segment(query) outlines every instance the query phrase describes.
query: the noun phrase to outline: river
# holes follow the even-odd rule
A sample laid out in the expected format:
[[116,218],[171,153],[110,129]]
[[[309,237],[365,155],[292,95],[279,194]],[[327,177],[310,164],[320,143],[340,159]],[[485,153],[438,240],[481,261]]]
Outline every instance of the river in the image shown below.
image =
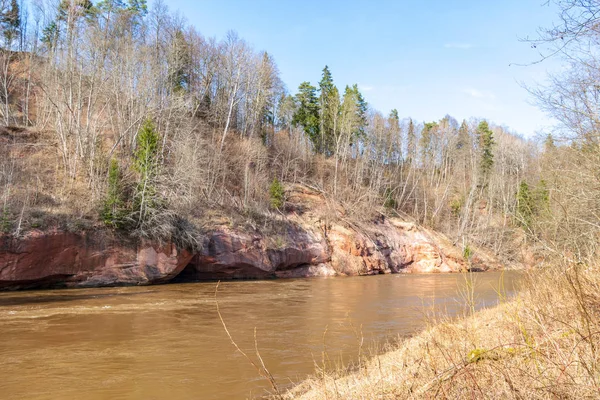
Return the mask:
[[[0,398],[37,400],[46,399],[170,399],[240,399],[263,396],[269,385],[231,343],[217,314],[214,296],[216,283],[205,282],[138,287],[12,292],[0,292]],[[458,274],[434,274],[430,275],[387,275],[345,278],[221,282],[218,294],[220,311],[230,333],[241,348],[255,359],[254,329],[259,351],[267,367],[284,388],[314,372],[314,362],[321,362],[324,349],[332,363],[342,360],[346,365],[356,359],[363,339],[362,351],[367,353],[374,343],[381,343],[412,334],[425,327],[427,314],[433,311],[454,316],[465,312],[464,292],[465,276]],[[502,280],[506,296],[514,295],[519,273],[475,273],[475,293],[478,308],[498,304],[498,283]]]

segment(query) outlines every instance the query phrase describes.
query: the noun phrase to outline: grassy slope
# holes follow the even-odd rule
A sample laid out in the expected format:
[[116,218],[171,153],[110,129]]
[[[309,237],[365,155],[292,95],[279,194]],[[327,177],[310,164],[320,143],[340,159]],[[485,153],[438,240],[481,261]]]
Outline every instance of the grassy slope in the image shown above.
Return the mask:
[[492,309],[485,310],[457,322],[441,321],[420,334],[401,343],[389,352],[365,362],[352,373],[345,375],[339,371],[326,373],[322,371],[285,394],[287,398],[324,399],[491,398],[495,399],[600,398],[600,266],[573,265],[566,267],[549,269],[528,277],[523,292],[515,299]]

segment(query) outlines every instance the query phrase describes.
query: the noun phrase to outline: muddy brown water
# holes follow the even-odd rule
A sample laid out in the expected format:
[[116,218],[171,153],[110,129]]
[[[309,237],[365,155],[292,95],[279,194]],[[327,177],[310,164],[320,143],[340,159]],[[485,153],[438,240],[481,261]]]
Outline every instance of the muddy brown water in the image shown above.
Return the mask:
[[[0,292],[0,399],[171,399],[243,399],[265,395],[269,385],[231,344],[218,317],[214,297],[216,283],[187,283],[161,286],[16,292]],[[424,327],[426,319],[424,315],[432,311],[457,315],[464,312],[464,276],[456,274],[436,275],[384,275],[367,277],[289,280],[221,282],[218,295],[221,313],[235,341],[254,358],[254,328],[258,346],[266,365],[284,388],[314,372],[314,363],[321,361],[324,347],[330,360],[349,364],[357,358],[360,336],[364,341],[363,351],[369,351],[370,343],[382,343],[415,333]],[[503,281],[504,293],[509,296],[516,292],[519,273],[475,273],[477,308],[498,304],[499,282]]]

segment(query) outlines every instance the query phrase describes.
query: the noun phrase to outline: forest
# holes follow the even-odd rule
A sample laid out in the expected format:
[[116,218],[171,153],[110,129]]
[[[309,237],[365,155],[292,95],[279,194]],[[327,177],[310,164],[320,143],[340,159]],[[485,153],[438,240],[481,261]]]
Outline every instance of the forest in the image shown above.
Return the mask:
[[[585,201],[571,184],[583,184],[594,176],[569,176],[570,167],[585,152],[581,140],[557,142],[552,136],[527,140],[508,129],[480,119],[458,121],[447,114],[437,121],[423,122],[402,116],[401,110],[374,111],[355,83],[335,84],[333,72],[325,65],[319,83],[304,82],[295,90],[284,87],[274,58],[265,51],[258,51],[232,31],[223,39],[207,38],[159,1],[150,9],[144,0],[38,1],[30,3],[2,0],[1,114],[4,127],[0,180],[2,191],[2,230],[16,236],[30,228],[49,228],[66,215],[70,225],[92,228],[102,224],[141,237],[181,240],[191,247],[216,215],[235,214],[250,220],[285,214],[285,185],[297,183],[317,189],[343,207],[347,218],[366,219],[395,214],[448,234],[456,244],[486,246],[508,263],[522,260],[525,246],[542,258],[554,244],[572,240],[580,253],[590,252],[571,233],[583,235],[595,226],[573,218]],[[24,156],[33,145],[22,138],[30,133],[45,150],[33,158]],[[549,108],[555,104],[540,91],[539,96]],[[561,222],[567,217],[576,227]]]

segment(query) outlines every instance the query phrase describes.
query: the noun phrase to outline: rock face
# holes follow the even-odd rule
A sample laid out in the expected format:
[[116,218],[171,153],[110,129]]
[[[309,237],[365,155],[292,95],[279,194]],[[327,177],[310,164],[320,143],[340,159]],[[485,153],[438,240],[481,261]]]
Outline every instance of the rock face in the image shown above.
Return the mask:
[[[293,209],[285,218],[286,231],[275,234],[251,233],[218,226],[206,235],[201,252],[194,253],[178,248],[173,243],[127,242],[113,238],[105,232],[91,232],[80,234],[59,231],[51,232],[34,231],[19,239],[0,235],[0,289],[12,289],[55,286],[78,287],[155,284],[159,283],[211,279],[298,277],[413,272],[456,272],[467,268],[460,251],[444,236],[398,219],[383,218],[356,226],[349,223],[327,222],[323,219],[323,202],[318,195],[300,187],[295,187],[288,193]],[[496,259],[479,250],[473,259],[472,267],[482,270],[501,267]]]
[[448,272],[459,271],[465,266],[461,258],[460,252],[442,239],[435,240],[429,232],[412,224],[393,219],[377,223],[361,232],[356,232],[340,226],[335,226],[328,234],[332,249],[332,264],[337,271],[349,275],[408,272]]
[[0,288],[26,288],[51,286],[82,287],[150,284],[166,282],[178,275],[194,256],[185,250],[178,249],[171,243],[160,245],[149,243],[143,243],[125,245],[114,240],[108,241],[95,234],[77,234],[66,232],[51,232],[45,233],[33,231],[23,238],[15,239],[7,237],[0,237]]
[[259,278],[286,277],[328,276],[336,273],[326,264],[329,260],[326,241],[306,231],[297,231],[289,232],[288,236],[294,240],[278,247],[269,247],[266,243],[266,239],[260,235],[251,235],[228,230],[220,230],[209,235],[205,241],[203,251],[196,254],[186,269],[179,278],[183,280],[196,279]]

